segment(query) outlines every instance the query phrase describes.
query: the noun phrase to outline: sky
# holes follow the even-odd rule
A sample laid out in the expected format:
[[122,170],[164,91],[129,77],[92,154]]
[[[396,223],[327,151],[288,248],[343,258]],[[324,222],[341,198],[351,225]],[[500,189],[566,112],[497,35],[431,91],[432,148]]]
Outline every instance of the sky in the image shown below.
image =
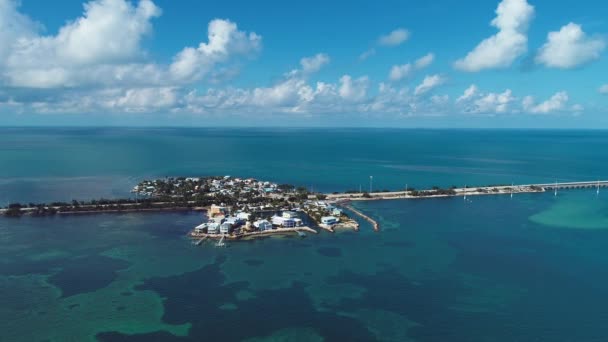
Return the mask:
[[522,0],[352,1],[348,3],[321,1],[235,1],[105,0],[77,1],[0,0],[0,126],[229,126],[340,127],[608,128],[608,63],[606,51],[608,43],[608,2],[597,0]]

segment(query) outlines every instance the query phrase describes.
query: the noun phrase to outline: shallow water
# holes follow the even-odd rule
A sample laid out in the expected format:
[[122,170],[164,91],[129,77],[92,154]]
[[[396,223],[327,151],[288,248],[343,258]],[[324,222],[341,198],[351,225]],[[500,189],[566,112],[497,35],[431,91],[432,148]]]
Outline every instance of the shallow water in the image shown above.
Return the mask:
[[302,340],[473,341],[575,341],[598,341],[607,334],[605,302],[608,294],[607,256],[604,252],[608,239],[608,227],[602,210],[585,211],[586,220],[583,228],[566,222],[579,217],[559,210],[570,203],[587,203],[595,208],[608,206],[606,195],[584,190],[559,193],[557,198],[550,194],[474,197],[472,202],[464,202],[461,198],[362,202],[354,204],[360,209],[380,219],[382,231],[376,234],[365,221],[360,232],[323,233],[305,238],[272,238],[242,243],[232,242],[228,248],[215,248],[211,242],[197,248],[184,238],[185,232],[200,220],[199,214],[137,214],[8,219],[0,219],[1,262],[0,267],[0,339],[12,341],[73,340],[130,341],[169,340],[179,341],[265,339],[285,340],[295,336]]

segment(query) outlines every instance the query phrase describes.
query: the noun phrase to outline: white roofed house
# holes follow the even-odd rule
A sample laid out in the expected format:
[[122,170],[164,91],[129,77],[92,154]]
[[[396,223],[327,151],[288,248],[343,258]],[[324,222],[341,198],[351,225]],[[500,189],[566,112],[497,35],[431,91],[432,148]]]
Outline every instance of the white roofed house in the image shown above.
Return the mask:
[[337,224],[339,222],[339,218],[337,218],[333,216],[326,216],[321,218],[321,222],[324,224],[329,225]]
[[220,225],[219,230],[221,234],[229,234],[231,229],[232,229],[233,225],[232,224],[228,222],[225,222]]
[[273,226],[271,225],[273,224],[266,220],[259,220],[253,223],[254,227],[261,231],[271,230]]
[[276,215],[272,217],[272,224],[278,226],[286,228],[290,228],[295,227],[295,220],[291,218],[287,218],[280,216],[276,216]]
[[237,218],[244,220],[249,220],[249,219],[251,215],[250,213],[242,212],[241,212],[237,214]]
[[220,230],[220,224],[216,222],[209,222],[207,225],[207,233],[210,234],[218,234]]

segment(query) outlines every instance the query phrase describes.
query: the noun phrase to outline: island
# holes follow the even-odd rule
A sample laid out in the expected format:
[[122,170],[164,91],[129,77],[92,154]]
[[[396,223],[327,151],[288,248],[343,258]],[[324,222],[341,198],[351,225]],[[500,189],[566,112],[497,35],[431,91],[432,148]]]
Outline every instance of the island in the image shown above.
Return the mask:
[[304,236],[308,233],[317,234],[321,229],[332,233],[341,229],[359,231],[359,223],[350,216],[357,216],[369,222],[375,231],[380,231],[380,224],[374,219],[351,206],[350,201],[436,198],[461,196],[466,202],[470,196],[493,195],[513,195],[519,193],[540,193],[551,189],[557,195],[558,189],[593,188],[608,187],[608,181],[581,182],[517,185],[495,185],[471,187],[457,187],[443,188],[435,186],[430,189],[420,190],[410,187],[403,190],[372,192],[351,191],[328,193],[314,193],[303,187],[255,179],[226,176],[208,176],[204,177],[168,177],[142,181],[133,187],[129,198],[43,203],[12,203],[0,210],[5,217],[67,215],[106,213],[175,211],[203,211],[201,222],[187,234],[199,244],[208,239],[216,239],[221,246],[225,240],[247,240],[275,235],[293,235]]

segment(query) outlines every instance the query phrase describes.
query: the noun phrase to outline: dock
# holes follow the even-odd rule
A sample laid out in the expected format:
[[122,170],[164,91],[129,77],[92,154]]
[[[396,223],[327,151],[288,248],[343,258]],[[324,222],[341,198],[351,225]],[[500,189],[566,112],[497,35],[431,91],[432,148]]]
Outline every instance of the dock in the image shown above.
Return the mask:
[[198,246],[202,244],[204,240],[205,240],[209,237],[205,236],[203,237],[193,243],[197,246]]

